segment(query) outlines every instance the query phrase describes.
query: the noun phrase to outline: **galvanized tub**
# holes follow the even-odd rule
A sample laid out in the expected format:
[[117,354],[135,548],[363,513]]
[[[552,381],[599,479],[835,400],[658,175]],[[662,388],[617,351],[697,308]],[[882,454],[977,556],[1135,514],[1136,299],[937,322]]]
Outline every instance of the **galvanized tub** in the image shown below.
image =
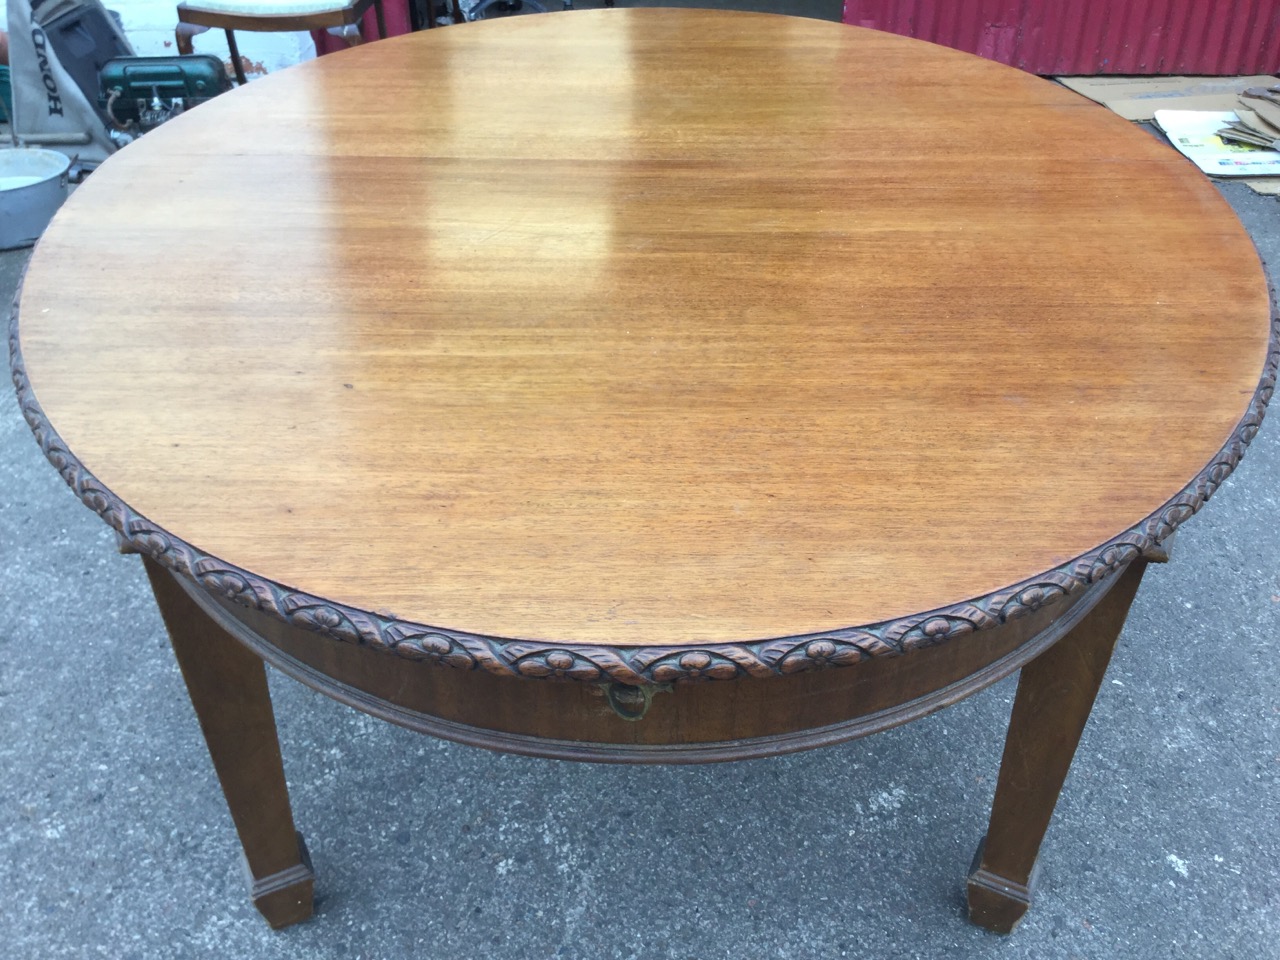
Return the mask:
[[68,171],[71,160],[61,153],[44,149],[19,147],[0,151],[0,249],[6,250],[33,245],[68,195]]

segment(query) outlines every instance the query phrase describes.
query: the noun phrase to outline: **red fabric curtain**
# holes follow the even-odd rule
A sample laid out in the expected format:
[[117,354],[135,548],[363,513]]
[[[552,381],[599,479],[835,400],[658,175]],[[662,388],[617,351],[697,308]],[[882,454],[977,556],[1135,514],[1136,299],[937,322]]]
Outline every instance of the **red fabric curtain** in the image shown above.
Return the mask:
[[[388,37],[410,33],[409,0],[382,0]],[[338,50],[346,49],[348,45],[343,39],[330,35],[326,30],[311,31],[318,55],[322,55]],[[364,16],[361,23],[361,32],[366,41],[372,41],[379,38],[375,12],[372,5]]]

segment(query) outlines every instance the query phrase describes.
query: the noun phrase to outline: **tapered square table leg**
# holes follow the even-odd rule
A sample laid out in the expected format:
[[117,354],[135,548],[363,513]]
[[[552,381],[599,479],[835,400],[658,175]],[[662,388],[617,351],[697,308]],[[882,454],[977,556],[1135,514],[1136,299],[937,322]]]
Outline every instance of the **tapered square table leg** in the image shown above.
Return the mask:
[[273,927],[280,928],[305,919],[312,914],[314,877],[303,840],[294,826],[263,661],[210,619],[172,574],[150,558],[143,558],[150,581],[241,842],[252,883],[252,895],[255,905]]
[[967,885],[969,916],[974,923],[1001,933],[1010,933],[1029,908],[1037,856],[1060,792],[1116,642],[1147,565],[1146,558],[1138,558],[1119,574],[1117,582],[1092,611],[1063,638],[1021,669],[987,835],[979,846]]

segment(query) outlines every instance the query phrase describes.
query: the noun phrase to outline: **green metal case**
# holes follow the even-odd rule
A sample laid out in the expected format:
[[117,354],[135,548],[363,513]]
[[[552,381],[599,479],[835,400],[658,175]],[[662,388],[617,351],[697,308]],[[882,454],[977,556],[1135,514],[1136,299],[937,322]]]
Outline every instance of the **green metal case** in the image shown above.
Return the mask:
[[113,59],[104,64],[100,73],[99,107],[122,129],[132,123],[148,129],[169,116],[190,108],[230,89],[232,85],[222,61],[213,55],[194,55],[149,57],[125,57]]

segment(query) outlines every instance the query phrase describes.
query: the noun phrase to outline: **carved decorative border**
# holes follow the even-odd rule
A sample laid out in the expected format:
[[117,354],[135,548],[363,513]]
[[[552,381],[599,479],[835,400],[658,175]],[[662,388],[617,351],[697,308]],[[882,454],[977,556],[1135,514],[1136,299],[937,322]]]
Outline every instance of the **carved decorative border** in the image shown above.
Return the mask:
[[411,660],[437,662],[460,670],[483,670],[503,676],[595,682],[610,680],[631,685],[778,676],[819,668],[848,666],[872,657],[897,656],[1017,619],[1108,576],[1166,538],[1205,503],[1237,465],[1258,430],[1275,385],[1280,354],[1280,316],[1273,319],[1267,360],[1251,403],[1226,444],[1189,485],[1149,517],[1116,538],[1062,566],[998,592],[930,612],[867,626],[763,641],[682,646],[616,647],[512,640],[467,633],[388,618],[295,591],[209,555],[175,537],[136,512],[103,485],[76,458],[47,419],[26,375],[18,334],[19,311],[15,297],[9,332],[10,362],[19,405],[44,454],[79,498],[120,534],[129,545],[214,594],[339,641],[383,648]]

